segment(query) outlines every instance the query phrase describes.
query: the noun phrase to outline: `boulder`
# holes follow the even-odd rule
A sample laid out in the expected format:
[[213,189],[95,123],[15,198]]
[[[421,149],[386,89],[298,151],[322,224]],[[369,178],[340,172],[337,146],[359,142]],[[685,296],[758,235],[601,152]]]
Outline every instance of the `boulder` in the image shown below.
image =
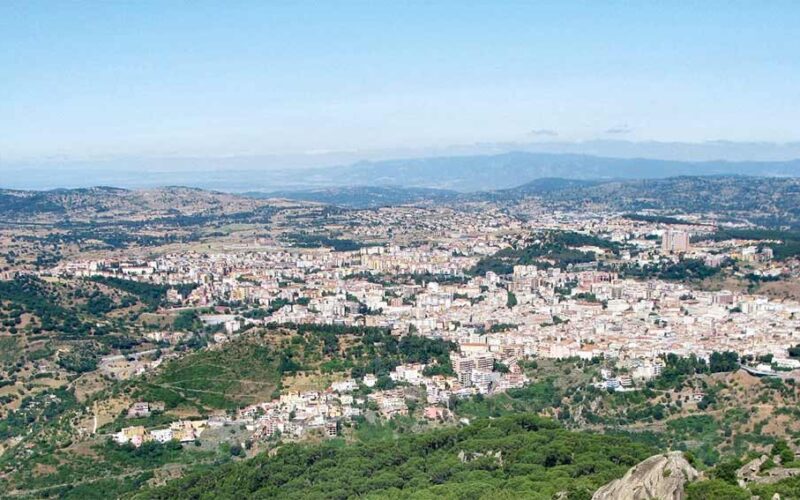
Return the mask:
[[685,496],[685,484],[698,478],[699,474],[684,457],[681,452],[671,452],[654,456],[647,459],[628,470],[622,478],[614,481],[600,488],[593,496],[592,500],[683,500]]

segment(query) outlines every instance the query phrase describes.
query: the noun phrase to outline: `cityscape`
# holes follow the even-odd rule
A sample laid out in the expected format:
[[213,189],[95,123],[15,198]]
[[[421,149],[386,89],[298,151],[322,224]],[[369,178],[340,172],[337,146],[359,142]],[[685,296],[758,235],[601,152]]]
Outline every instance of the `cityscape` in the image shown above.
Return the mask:
[[217,2],[0,1],[0,461],[0,499],[563,500],[800,500],[800,111],[797,1],[622,2],[359,1]]

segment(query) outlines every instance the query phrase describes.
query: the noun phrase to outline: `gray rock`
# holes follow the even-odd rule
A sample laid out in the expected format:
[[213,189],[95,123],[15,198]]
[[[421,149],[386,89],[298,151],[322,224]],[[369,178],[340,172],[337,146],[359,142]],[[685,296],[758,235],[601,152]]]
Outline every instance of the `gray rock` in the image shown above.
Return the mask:
[[684,457],[681,452],[671,452],[654,456],[647,459],[628,470],[622,478],[614,481],[600,488],[593,496],[592,500],[683,500],[685,496],[685,484],[698,478],[699,474]]

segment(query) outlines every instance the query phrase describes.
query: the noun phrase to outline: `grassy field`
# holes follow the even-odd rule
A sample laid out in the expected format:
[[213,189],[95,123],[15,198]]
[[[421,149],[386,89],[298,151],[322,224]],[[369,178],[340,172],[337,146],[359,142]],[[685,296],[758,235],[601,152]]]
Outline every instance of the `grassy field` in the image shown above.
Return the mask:
[[278,357],[268,345],[260,343],[258,339],[248,339],[225,344],[220,349],[200,351],[168,363],[161,373],[144,383],[138,395],[141,399],[153,401],[164,401],[169,409],[181,406],[193,406],[199,409],[230,409],[260,401],[268,400],[280,383],[280,374],[278,370]]

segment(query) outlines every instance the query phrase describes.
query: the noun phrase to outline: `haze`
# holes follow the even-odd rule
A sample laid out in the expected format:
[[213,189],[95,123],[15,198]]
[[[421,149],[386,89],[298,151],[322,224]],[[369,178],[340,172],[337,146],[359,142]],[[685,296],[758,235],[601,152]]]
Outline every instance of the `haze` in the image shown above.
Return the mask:
[[[6,184],[18,185],[25,170],[45,163],[48,169],[71,168],[93,162],[111,170],[133,164],[144,170],[181,166],[169,158],[211,158],[218,168],[226,168],[229,157],[268,157],[257,166],[309,166],[370,159],[446,153],[454,146],[491,153],[544,143],[539,149],[575,152],[578,146],[612,140],[614,144],[675,141],[696,145],[721,139],[745,143],[729,155],[717,145],[715,154],[684,155],[692,158],[781,159],[796,157],[797,145],[780,145],[800,138],[800,64],[796,44],[800,7],[796,2],[714,2],[671,4],[646,3],[550,2],[506,3],[442,2],[231,2],[222,7],[214,2],[0,2],[0,171],[6,171]],[[660,155],[638,147],[639,156],[664,157]]]

